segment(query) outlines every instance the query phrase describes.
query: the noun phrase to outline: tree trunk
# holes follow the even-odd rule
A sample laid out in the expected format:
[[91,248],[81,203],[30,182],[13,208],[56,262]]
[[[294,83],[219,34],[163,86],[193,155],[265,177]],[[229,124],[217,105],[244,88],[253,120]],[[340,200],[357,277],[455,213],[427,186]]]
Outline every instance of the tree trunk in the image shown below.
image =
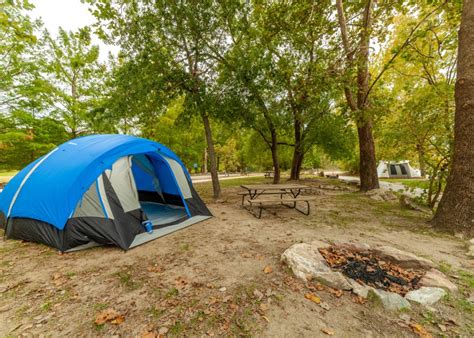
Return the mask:
[[420,172],[421,176],[424,178],[426,174],[426,164],[424,156],[424,152],[422,147],[421,145],[417,145],[416,150],[417,148],[418,157]]
[[290,180],[298,180],[300,176],[300,172],[302,160],[303,155],[302,142],[301,123],[299,119],[295,117],[294,120],[294,149],[292,163],[290,176]]
[[295,144],[295,149],[293,155],[291,171],[290,178],[292,180],[298,180],[300,179],[300,175],[302,164],[304,157],[304,153],[301,148],[300,146],[299,149],[296,149],[296,145]]
[[375,148],[372,129],[372,120],[370,116],[366,116],[367,104],[367,99],[369,84],[369,59],[370,37],[371,24],[372,4],[372,0],[368,0],[364,10],[363,21],[363,26],[360,35],[360,41],[357,59],[357,83],[358,87],[357,96],[358,122],[358,127],[360,162],[360,187],[361,191],[366,191],[379,188],[378,177],[376,167]]
[[457,78],[455,89],[455,101],[456,105],[454,135],[454,152],[453,161],[446,187],[435,215],[432,221],[435,227],[452,232],[462,232],[470,236],[474,236],[474,126],[474,8],[474,0],[465,0],[463,10],[459,32]]
[[[372,14],[373,0],[367,0],[366,5],[364,9],[360,34],[360,39],[357,54],[357,102],[355,102],[350,86],[346,85],[344,89],[347,102],[351,110],[355,113],[358,129],[359,143],[360,165],[359,169],[360,173],[361,190],[366,191],[379,188],[379,184],[376,167],[375,150],[372,128],[372,121],[371,117],[366,115],[369,87],[369,62],[370,34],[372,27]],[[354,59],[354,52],[351,50],[348,36],[347,25],[342,0],[336,0],[336,6],[343,45],[349,68],[353,65]]]
[[201,113],[202,118],[205,130],[206,139],[208,148],[208,154],[210,161],[210,169],[212,181],[213,189],[213,195],[214,199],[220,198],[220,193],[221,191],[218,177],[216,157],[212,136],[212,132],[208,115],[205,113]]
[[273,128],[271,131],[271,146],[272,160],[274,168],[274,173],[273,184],[278,184],[280,181],[280,169],[278,153],[278,147],[277,136],[276,132]]
[[207,148],[208,147],[204,148],[204,158],[202,170],[202,173],[207,174],[208,172],[208,152]]
[[375,148],[373,136],[372,131],[372,125],[369,119],[362,127],[358,127],[359,144],[360,158],[360,187],[361,191],[367,191],[379,188],[378,176],[377,174],[375,154]]

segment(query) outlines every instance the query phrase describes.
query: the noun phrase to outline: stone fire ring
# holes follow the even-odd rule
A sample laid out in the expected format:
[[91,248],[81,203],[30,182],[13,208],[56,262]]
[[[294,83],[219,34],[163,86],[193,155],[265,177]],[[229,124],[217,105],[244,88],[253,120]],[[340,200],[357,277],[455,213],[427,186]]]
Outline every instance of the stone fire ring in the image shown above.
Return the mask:
[[318,249],[327,248],[329,244],[318,241],[308,243],[298,243],[293,245],[282,254],[281,260],[289,266],[296,277],[305,282],[313,280],[332,288],[350,291],[363,298],[367,298],[370,294],[378,298],[385,308],[391,310],[397,310],[411,307],[409,300],[425,306],[434,304],[446,295],[446,291],[455,292],[458,288],[443,273],[434,268],[434,263],[429,260],[390,246],[376,246],[372,248],[366,243],[337,243],[331,246],[361,253],[368,253],[370,249],[376,256],[386,261],[394,263],[405,269],[416,269],[426,271],[424,275],[418,283],[420,288],[409,292],[403,297],[398,294],[360,284],[354,280],[345,276],[341,273],[330,268],[325,259],[320,253]]

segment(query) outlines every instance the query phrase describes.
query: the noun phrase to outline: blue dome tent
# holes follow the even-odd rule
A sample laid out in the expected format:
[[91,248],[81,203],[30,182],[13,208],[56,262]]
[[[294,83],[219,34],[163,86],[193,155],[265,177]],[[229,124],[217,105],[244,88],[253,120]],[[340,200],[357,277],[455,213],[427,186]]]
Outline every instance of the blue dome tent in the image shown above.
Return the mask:
[[99,245],[115,245],[125,250],[208,218],[212,215],[194,189],[188,172],[178,157],[168,148],[156,142],[128,135],[93,135],[74,139],[59,146],[27,166],[14,177],[0,194],[0,227],[4,228],[6,237],[43,243],[64,252]]

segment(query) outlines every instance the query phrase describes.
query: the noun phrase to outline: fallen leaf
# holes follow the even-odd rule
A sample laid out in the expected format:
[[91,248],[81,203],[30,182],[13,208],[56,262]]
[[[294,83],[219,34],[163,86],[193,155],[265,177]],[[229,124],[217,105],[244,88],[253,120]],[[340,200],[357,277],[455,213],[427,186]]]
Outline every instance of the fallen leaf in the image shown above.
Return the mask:
[[413,332],[417,334],[419,337],[424,338],[432,338],[432,336],[422,325],[415,323],[410,324],[411,329],[412,327]]
[[315,290],[321,291],[325,289],[324,285],[322,285],[322,284],[318,282],[313,286],[317,289]]
[[337,289],[329,288],[329,292],[334,295],[338,298],[339,298],[343,295],[343,291],[339,289]]
[[305,296],[306,299],[310,300],[315,303],[318,304],[322,303],[321,302],[321,299],[317,296],[312,293],[306,293]]
[[442,324],[437,324],[439,328],[442,332],[446,332],[447,330],[446,326]]
[[273,272],[273,270],[271,266],[266,266],[263,271],[265,274],[269,274]]
[[332,329],[328,328],[322,328],[321,331],[326,334],[331,336],[335,334],[335,333]]
[[163,267],[156,264],[155,265],[151,265],[147,267],[147,271],[150,272],[156,273],[160,273],[164,271],[164,268]]
[[119,325],[125,321],[125,317],[122,315],[117,316],[115,319],[114,319],[110,321],[112,324]]
[[100,325],[102,325],[109,321],[111,322],[115,320],[117,321],[113,324],[120,324],[125,320],[124,316],[120,315],[118,312],[111,308],[108,308],[101,312],[97,315],[95,320],[95,324]]
[[354,302],[360,304],[365,304],[367,301],[367,299],[360,296],[354,296],[353,299]]
[[261,308],[259,309],[263,312],[266,312],[269,308],[268,304],[264,303],[261,303],[259,307]]

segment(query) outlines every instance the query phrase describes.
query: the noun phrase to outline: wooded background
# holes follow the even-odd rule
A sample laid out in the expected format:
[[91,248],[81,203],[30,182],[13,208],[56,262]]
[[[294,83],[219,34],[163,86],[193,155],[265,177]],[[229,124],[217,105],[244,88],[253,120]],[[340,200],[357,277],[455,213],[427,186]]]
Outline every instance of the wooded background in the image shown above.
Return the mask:
[[[127,133],[159,141],[175,151],[191,171],[208,169],[213,177],[215,198],[220,192],[217,172],[274,170],[274,183],[280,181],[280,170],[289,170],[291,179],[298,179],[302,169],[335,166],[360,175],[362,191],[378,188],[376,165],[379,160],[408,160],[430,179],[430,190],[442,191],[452,164],[454,139],[455,91],[458,39],[462,8],[462,0],[309,1],[220,1],[84,0],[98,23],[72,32],[61,30],[55,39],[40,21],[31,20],[29,13],[33,6],[28,0],[6,0],[0,6],[0,170],[19,169],[66,140],[93,133]],[[120,47],[119,55],[109,55],[107,62],[99,62],[99,47],[91,44],[92,33],[98,35],[103,41]],[[437,201],[427,200],[433,208]]]

